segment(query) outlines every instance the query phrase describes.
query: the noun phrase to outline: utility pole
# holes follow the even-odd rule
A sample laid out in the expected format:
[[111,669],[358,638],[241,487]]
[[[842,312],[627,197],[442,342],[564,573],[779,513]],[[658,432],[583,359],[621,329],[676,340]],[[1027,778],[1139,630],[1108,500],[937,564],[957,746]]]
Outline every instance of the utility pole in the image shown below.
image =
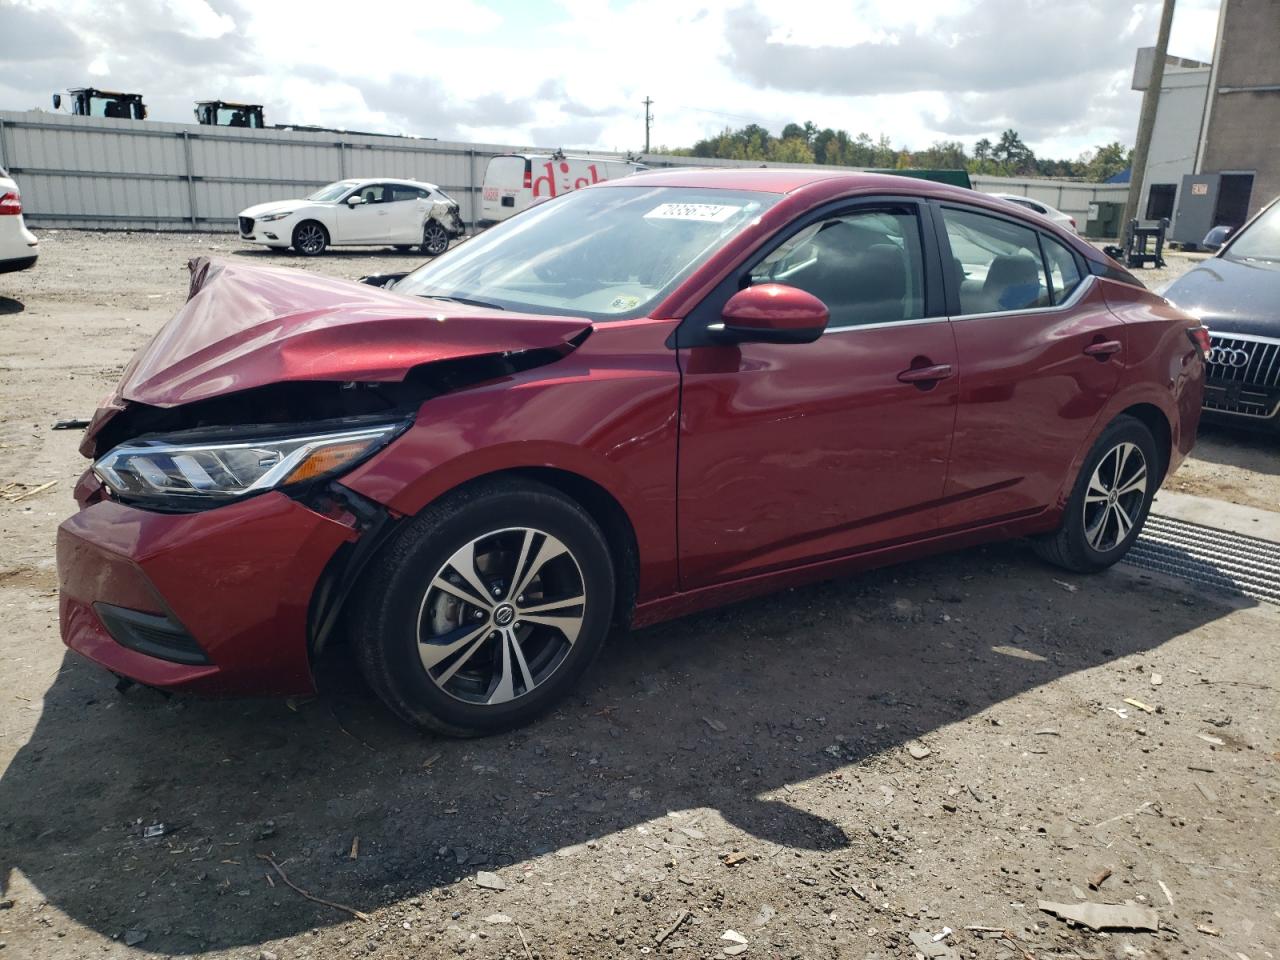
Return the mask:
[[1154,127],[1163,80],[1170,30],[1174,12],[1175,0],[1164,0],[1150,77],[1143,97],[1136,141],[1132,157],[1129,191],[1122,221],[1122,230],[1127,229],[1128,223],[1138,215],[1138,208],[1144,184],[1150,144]]
[[643,102],[645,109],[645,140],[644,151],[647,155],[650,150],[650,129],[653,118],[650,108],[653,102],[648,96]]

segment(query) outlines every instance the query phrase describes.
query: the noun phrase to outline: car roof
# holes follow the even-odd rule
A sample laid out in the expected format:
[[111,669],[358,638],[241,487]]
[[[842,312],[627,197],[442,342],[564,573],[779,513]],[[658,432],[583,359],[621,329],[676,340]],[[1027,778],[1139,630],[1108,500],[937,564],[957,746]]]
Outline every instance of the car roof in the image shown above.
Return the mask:
[[784,168],[722,168],[714,169],[682,168],[638,173],[628,177],[595,184],[593,188],[633,186],[639,178],[645,185],[679,187],[728,189],[787,194],[821,183],[839,192],[860,192],[885,191],[938,198],[970,201],[984,195],[974,191],[914,177],[844,170],[832,170],[815,165],[810,167]]
[[433,189],[440,189],[434,184],[429,182],[410,179],[383,177],[370,177],[368,178],[347,178],[338,182],[360,185],[375,183],[383,183],[408,185]]

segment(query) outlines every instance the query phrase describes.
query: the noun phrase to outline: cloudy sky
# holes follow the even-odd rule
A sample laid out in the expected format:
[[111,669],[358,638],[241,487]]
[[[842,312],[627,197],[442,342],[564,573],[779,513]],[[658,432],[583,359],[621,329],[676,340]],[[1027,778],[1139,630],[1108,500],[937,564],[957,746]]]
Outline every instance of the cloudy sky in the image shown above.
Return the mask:
[[[191,122],[193,100],[218,98],[264,103],[269,123],[289,122],[503,144],[634,150],[643,146],[643,97],[654,98],[653,145],[687,145],[722,128],[756,121],[775,132],[791,120],[890,136],[895,145],[920,149],[936,139],[976,140],[1012,126],[1043,156],[1072,157],[1101,142],[1132,142],[1141,95],[1129,89],[1135,47],[1154,44],[1160,3],[1107,0],[539,0],[453,0],[440,4],[386,0],[350,2],[267,0],[0,0],[0,109],[47,108],[51,92],[82,84],[144,93],[151,119]],[[1219,0],[1179,0],[1170,52],[1207,61],[1212,51]]]

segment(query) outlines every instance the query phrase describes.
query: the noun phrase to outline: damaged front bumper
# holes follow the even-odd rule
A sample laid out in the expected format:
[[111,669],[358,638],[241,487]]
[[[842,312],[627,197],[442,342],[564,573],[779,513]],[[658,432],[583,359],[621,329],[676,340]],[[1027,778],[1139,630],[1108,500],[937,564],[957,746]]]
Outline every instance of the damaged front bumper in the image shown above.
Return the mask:
[[67,645],[110,671],[149,686],[212,695],[299,695],[315,691],[311,662],[313,599],[340,551],[360,538],[360,520],[335,502],[327,515],[275,491],[211,510],[181,514],[159,513],[105,499],[91,478],[81,483],[83,508],[59,527],[57,543],[60,628]]

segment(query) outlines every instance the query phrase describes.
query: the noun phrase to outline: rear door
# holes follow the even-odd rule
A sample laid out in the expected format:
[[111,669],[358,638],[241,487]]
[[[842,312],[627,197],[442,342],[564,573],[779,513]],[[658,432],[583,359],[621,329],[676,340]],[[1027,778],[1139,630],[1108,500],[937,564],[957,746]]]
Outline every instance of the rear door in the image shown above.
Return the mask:
[[417,244],[422,242],[424,224],[431,207],[430,194],[426,189],[408,184],[391,184],[391,198],[387,217],[388,241],[400,244]]
[[519,202],[527,181],[531,184],[531,164],[528,158],[522,156],[504,155],[491,158],[486,168],[482,188],[481,219],[496,222],[507,218],[528,204]]
[[[679,333],[682,395],[678,473],[680,577],[684,589],[731,580],[930,534],[936,528],[956,408],[957,388],[955,345],[941,295],[941,278],[927,208],[910,199],[887,199],[840,206],[800,219],[730,277],[687,318]],[[827,332],[812,344],[722,344],[706,333],[730,295],[745,286],[769,281],[799,287],[824,300],[832,316]]]
[[1077,453],[1117,385],[1124,358],[1124,325],[1107,307],[1097,280],[1088,273],[1083,259],[1050,234],[1014,218],[953,204],[935,205],[960,371],[959,405],[941,526],[949,530],[1033,514],[1052,504]]

